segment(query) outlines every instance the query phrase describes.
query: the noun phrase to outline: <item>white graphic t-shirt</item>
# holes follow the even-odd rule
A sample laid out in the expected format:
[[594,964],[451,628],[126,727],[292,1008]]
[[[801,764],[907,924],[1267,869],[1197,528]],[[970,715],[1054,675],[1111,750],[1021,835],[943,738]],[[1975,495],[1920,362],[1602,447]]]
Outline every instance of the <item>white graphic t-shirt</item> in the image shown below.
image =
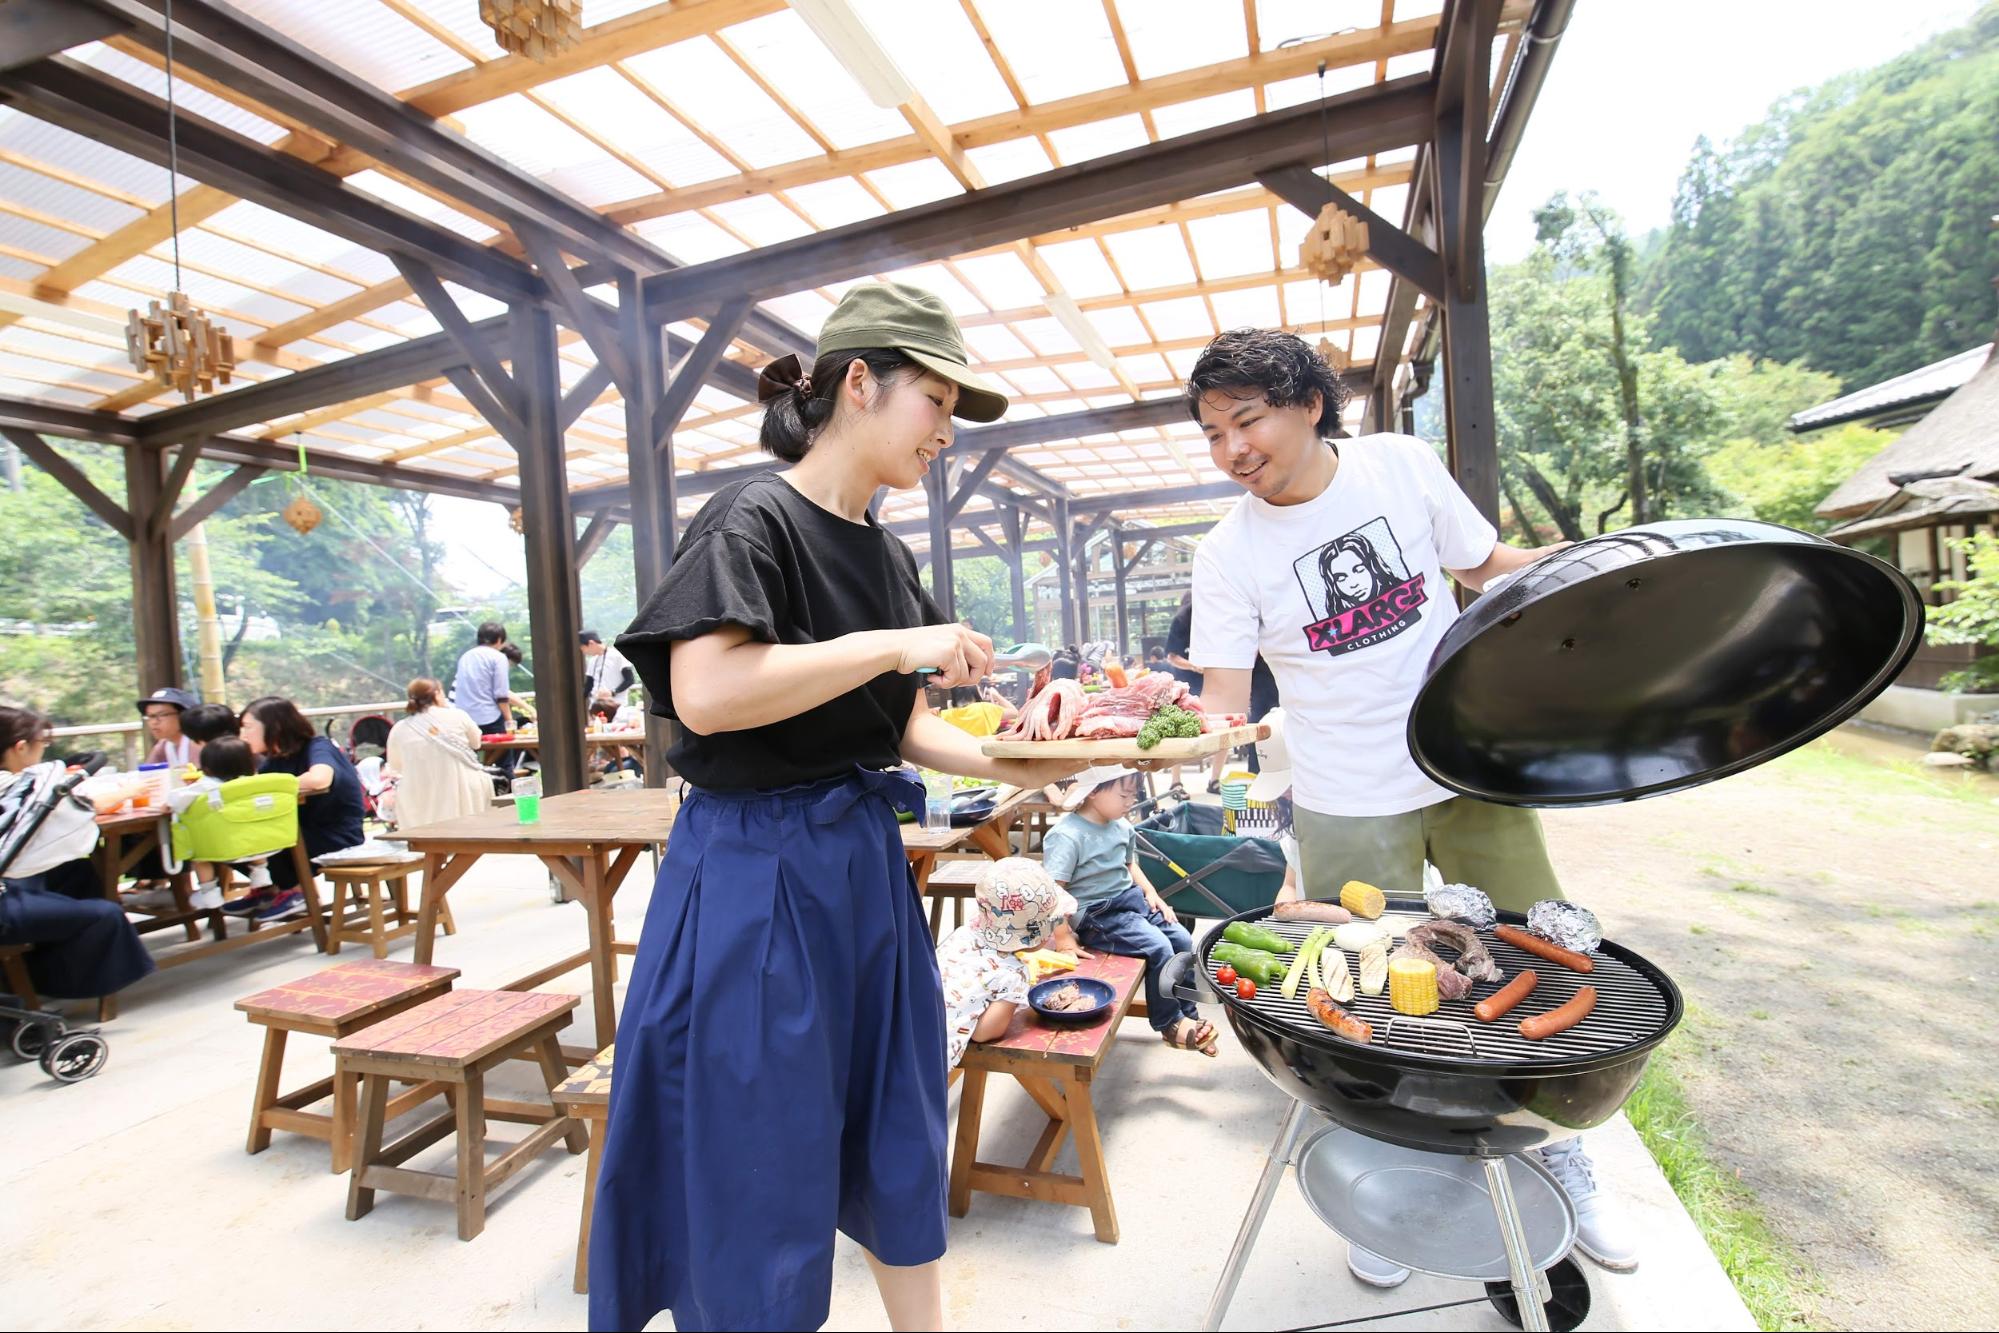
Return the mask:
[[1198,666],[1250,670],[1259,651],[1273,672],[1285,712],[1296,804],[1317,813],[1350,816],[1394,814],[1426,807],[1452,795],[1420,773],[1407,749],[1405,725],[1431,655],[1458,612],[1444,568],[1473,569],[1489,558],[1498,535],[1455,483],[1430,445],[1411,436],[1385,433],[1338,441],[1340,467],[1326,491],[1309,503],[1279,507],[1248,495],[1201,541],[1196,551],[1190,659]]

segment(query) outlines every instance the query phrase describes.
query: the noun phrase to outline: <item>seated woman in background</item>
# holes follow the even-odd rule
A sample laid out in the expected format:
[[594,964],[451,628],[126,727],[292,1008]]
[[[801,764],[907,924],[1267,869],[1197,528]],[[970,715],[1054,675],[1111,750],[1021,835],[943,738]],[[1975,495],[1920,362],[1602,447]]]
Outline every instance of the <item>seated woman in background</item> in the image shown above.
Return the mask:
[[[154,970],[154,962],[119,905],[100,896],[96,870],[88,860],[77,860],[38,875],[0,881],[0,944],[34,945],[24,960],[40,996],[68,999],[97,998],[114,993]],[[31,710],[0,706],[0,786],[10,783],[24,770],[42,761],[53,732],[49,719]]]
[[[268,695],[246,705],[241,716],[242,738],[262,760],[261,773],[285,772],[298,777],[300,794],[299,831],[309,858],[360,845],[365,839],[363,828],[364,804],[359,776],[350,760],[327,737],[320,735],[290,700]],[[258,922],[282,921],[306,911],[293,858],[280,854],[269,861],[272,887],[226,905],[223,910],[235,914],[253,914]]]
[[397,827],[408,828],[484,811],[493,804],[493,783],[479,760],[480,729],[469,715],[443,701],[443,687],[436,679],[418,678],[409,682],[406,716],[391,729],[387,743],[387,767],[397,776],[396,801]]

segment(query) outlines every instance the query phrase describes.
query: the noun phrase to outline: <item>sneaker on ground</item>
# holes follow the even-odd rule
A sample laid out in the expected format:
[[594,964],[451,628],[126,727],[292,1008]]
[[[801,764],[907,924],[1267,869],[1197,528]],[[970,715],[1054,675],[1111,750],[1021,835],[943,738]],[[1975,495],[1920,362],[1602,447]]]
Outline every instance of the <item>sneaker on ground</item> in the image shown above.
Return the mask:
[[123,906],[130,910],[136,910],[148,912],[163,912],[175,910],[177,905],[170,889],[162,888],[144,890],[126,895],[123,901]]
[[1409,1278],[1410,1270],[1359,1246],[1349,1243],[1347,1261],[1350,1271],[1356,1279],[1370,1286],[1385,1289],[1397,1287]]
[[223,907],[224,902],[220,888],[212,883],[199,883],[191,898],[191,906],[196,910],[208,911]]
[[1637,1238],[1623,1210],[1597,1182],[1593,1164],[1579,1136],[1539,1150],[1540,1159],[1566,1191],[1577,1212],[1577,1249],[1601,1266],[1614,1271],[1628,1271],[1638,1266]]
[[236,916],[247,916],[264,908],[272,901],[273,894],[267,889],[260,891],[254,891],[236,899],[224,903],[222,909],[225,914]]
[[262,908],[254,913],[254,919],[260,923],[280,921],[300,915],[305,911],[303,891],[295,889],[277,894]]

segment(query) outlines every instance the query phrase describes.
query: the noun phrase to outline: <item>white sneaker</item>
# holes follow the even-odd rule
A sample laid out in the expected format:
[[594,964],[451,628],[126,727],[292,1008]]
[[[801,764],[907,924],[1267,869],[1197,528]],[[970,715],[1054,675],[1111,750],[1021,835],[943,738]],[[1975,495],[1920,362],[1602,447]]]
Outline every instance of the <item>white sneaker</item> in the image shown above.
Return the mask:
[[157,888],[132,893],[125,896],[122,904],[126,909],[146,912],[159,913],[177,910],[177,905],[170,889]]
[[1411,1270],[1349,1242],[1347,1262],[1350,1271],[1357,1280],[1377,1288],[1386,1289],[1398,1287],[1408,1279]]
[[1539,1150],[1540,1159],[1564,1188],[1576,1210],[1578,1223],[1576,1248],[1605,1269],[1627,1272],[1638,1265],[1638,1248],[1635,1234],[1622,1208],[1598,1185],[1591,1160],[1579,1136]]
[[219,909],[224,904],[221,889],[214,882],[204,882],[198,884],[190,899],[191,907],[196,910],[205,911]]

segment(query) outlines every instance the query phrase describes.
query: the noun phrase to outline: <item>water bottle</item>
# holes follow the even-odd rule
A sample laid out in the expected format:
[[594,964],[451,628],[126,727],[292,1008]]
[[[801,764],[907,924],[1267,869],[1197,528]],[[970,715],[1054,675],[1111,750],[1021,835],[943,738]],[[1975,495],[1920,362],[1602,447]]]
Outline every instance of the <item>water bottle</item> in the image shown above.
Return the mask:
[[541,793],[541,782],[538,774],[525,774],[513,779],[512,789],[518,822],[522,824],[533,824],[539,822],[539,804]]

